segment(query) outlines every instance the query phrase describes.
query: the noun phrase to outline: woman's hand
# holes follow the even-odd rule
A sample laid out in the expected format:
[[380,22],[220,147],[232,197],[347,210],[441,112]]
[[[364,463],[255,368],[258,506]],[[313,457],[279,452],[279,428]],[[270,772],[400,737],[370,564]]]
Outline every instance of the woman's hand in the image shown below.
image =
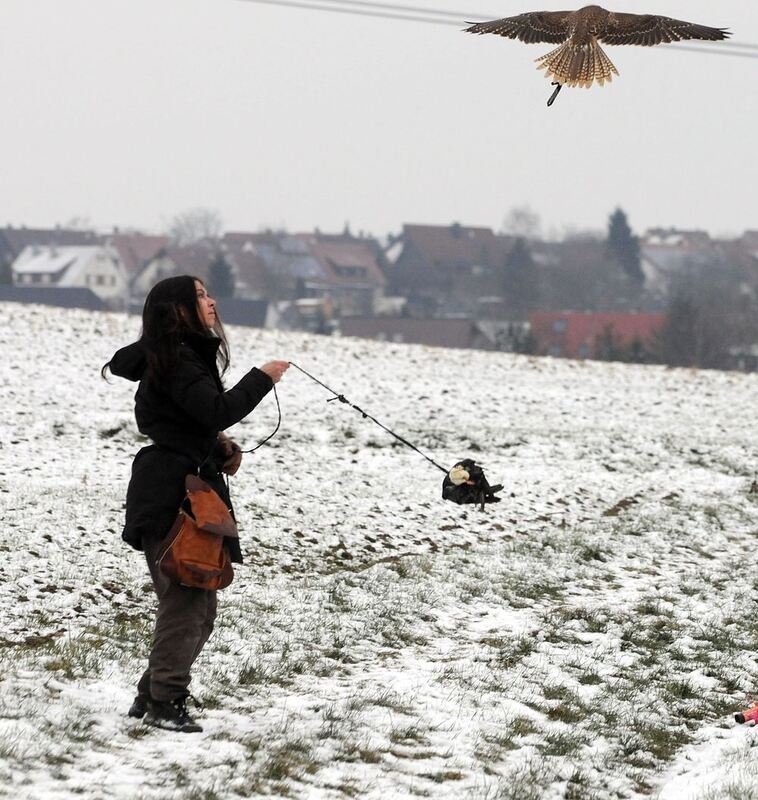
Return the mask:
[[268,363],[260,367],[261,371],[268,375],[275,384],[279,382],[283,374],[289,367],[289,361],[276,360]]
[[241,447],[222,432],[218,433],[218,440],[221,448],[224,461],[221,471],[228,475],[232,476],[236,474],[240,466],[242,458]]

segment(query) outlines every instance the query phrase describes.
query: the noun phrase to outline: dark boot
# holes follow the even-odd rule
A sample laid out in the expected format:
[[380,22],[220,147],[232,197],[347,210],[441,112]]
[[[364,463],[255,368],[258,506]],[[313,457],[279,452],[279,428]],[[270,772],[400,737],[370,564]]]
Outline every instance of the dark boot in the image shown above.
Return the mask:
[[176,731],[185,733],[202,732],[202,728],[190,715],[186,707],[187,697],[181,697],[168,701],[159,701],[152,699],[148,700],[147,711],[143,719],[144,724],[168,730]]
[[150,698],[149,695],[138,693],[135,697],[133,702],[127,713],[129,717],[141,719],[145,714],[147,710]]

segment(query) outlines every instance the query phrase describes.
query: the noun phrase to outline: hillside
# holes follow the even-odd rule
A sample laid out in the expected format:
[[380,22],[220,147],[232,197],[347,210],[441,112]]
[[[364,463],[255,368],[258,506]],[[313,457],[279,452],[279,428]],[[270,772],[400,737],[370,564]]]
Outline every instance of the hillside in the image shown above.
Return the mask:
[[[657,794],[666,800],[749,796],[758,767],[758,731],[734,725],[731,716],[758,687],[755,555],[758,522],[756,376],[532,358],[230,328],[233,368],[229,385],[250,366],[274,358],[290,358],[446,465],[470,455],[483,463],[492,482],[504,482],[503,501],[482,511],[441,501],[441,472],[291,368],[280,385],[282,430],[246,462],[231,486],[247,560],[222,598],[216,630],[196,667],[193,692],[203,703],[204,734],[189,736],[150,730],[124,716],[147,653],[153,594],[142,559],[119,540],[131,455],[143,444],[132,417],[133,384],[101,381],[98,370],[116,348],[137,337],[137,318],[2,304],[0,515],[2,520],[0,680],[0,797],[210,800],[259,795],[318,798],[625,798]],[[274,429],[277,408],[271,397],[231,434],[249,447]]]

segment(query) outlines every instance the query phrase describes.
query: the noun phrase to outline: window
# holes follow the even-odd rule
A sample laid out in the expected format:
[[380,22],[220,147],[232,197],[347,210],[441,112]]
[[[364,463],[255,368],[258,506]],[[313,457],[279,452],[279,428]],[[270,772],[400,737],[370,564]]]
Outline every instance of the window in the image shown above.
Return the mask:
[[553,332],[558,333],[562,333],[566,331],[566,319],[558,319],[553,322],[552,327]]
[[341,277],[366,277],[366,270],[364,267],[356,266],[334,266],[335,273]]
[[581,358],[585,358],[589,357],[590,353],[590,346],[586,343],[582,343],[578,349],[578,356]]

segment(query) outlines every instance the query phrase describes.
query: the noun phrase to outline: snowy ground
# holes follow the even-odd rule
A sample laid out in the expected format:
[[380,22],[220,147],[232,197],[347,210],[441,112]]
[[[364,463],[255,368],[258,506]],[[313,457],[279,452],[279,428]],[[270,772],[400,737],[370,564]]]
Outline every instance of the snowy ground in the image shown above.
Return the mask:
[[[248,460],[231,485],[248,560],[223,596],[217,629],[196,667],[193,691],[204,703],[203,734],[191,736],[155,731],[124,717],[148,649],[153,602],[145,564],[118,538],[131,455],[143,444],[132,421],[132,384],[101,381],[97,370],[117,347],[137,337],[137,318],[7,304],[2,309],[0,492],[0,551],[0,796],[37,798],[214,799],[263,795],[299,798],[609,798],[658,796],[663,800],[741,798],[753,794],[758,765],[758,730],[736,726],[731,716],[758,687],[756,577],[758,520],[756,376],[552,360],[230,328],[234,376],[273,357],[292,359],[447,465],[466,455],[481,460],[491,480],[505,482],[504,501],[482,512],[440,500],[441,472],[292,369],[279,386],[283,420],[280,435]],[[232,434],[250,446],[272,429],[277,415],[272,397]]]

